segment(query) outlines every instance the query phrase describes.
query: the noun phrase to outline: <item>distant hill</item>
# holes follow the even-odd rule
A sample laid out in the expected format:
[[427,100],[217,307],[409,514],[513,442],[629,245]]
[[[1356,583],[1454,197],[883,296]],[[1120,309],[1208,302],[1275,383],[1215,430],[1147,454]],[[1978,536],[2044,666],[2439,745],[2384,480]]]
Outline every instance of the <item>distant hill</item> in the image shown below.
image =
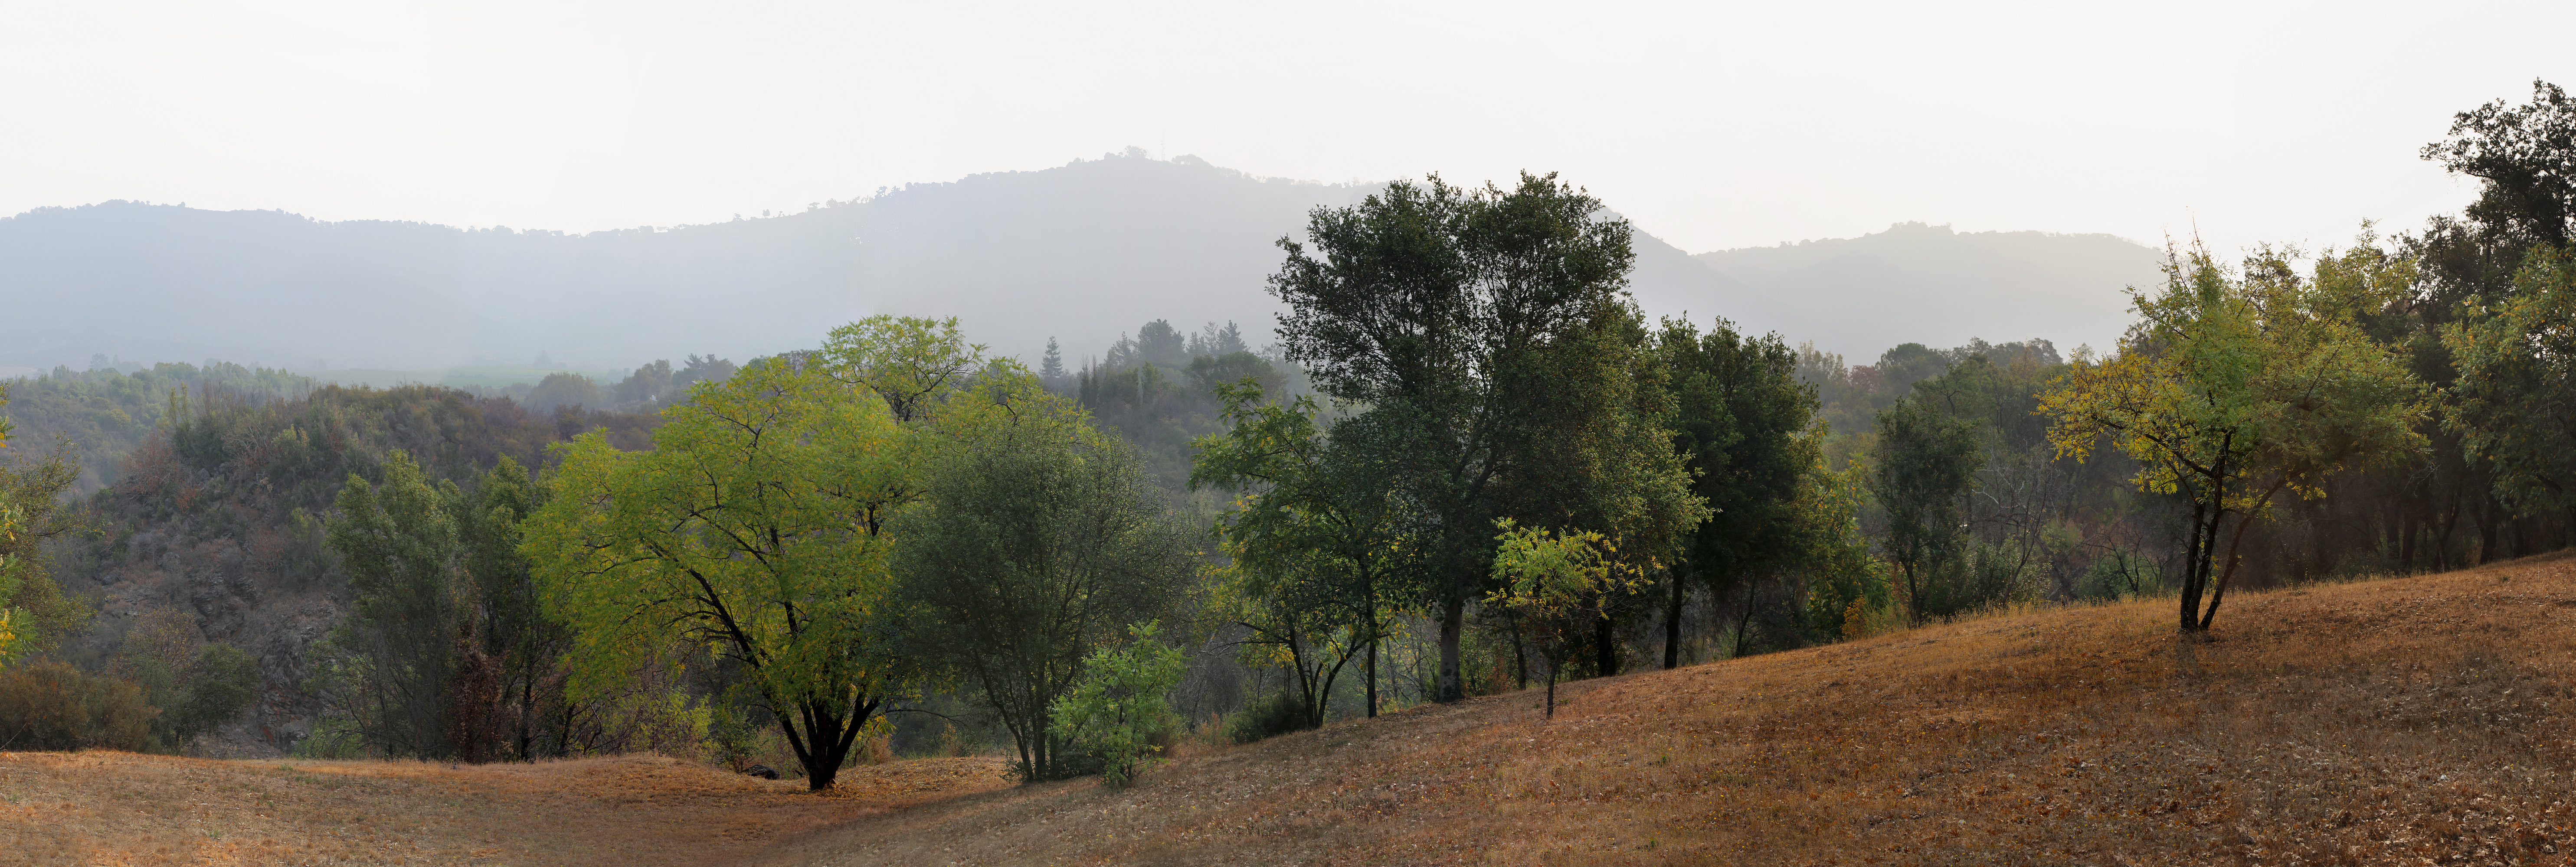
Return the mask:
[[[1039,171],[995,173],[894,189],[789,214],[702,225],[572,234],[383,221],[322,222],[279,211],[220,212],[122,201],[33,211],[0,220],[0,367],[84,366],[95,353],[141,362],[216,360],[289,368],[429,370],[458,366],[526,366],[541,352],[563,366],[609,370],[699,352],[737,359],[815,345],[830,327],[873,313],[955,316],[997,353],[1034,360],[1052,335],[1074,361],[1154,318],[1185,327],[1235,320],[1256,347],[1268,341],[1278,308],[1262,287],[1282,257],[1273,242],[1302,228],[1313,207],[1352,204],[1378,187],[1259,178],[1187,157],[1159,161],[1133,151]],[[2100,236],[1954,235],[1943,229],[1903,227],[1865,238],[1691,256],[1640,231],[1633,289],[1649,315],[1725,316],[1754,331],[1776,329],[1864,360],[1903,340],[1953,346],[1969,337],[2106,341],[2120,320],[2114,289],[2149,258],[2135,245]]]
[[1999,342],[2045,337],[2067,351],[2082,343],[2109,350],[2131,319],[2123,287],[2160,285],[2162,252],[2111,235],[2026,232],[1957,233],[1945,226],[1904,223],[1861,237],[1701,253],[1692,258],[1748,287],[1780,317],[1777,327],[1794,339],[1813,339],[1822,349],[1845,354],[1854,364],[1874,360],[1883,349],[1907,341],[1942,347],[1960,345],[1975,337]]

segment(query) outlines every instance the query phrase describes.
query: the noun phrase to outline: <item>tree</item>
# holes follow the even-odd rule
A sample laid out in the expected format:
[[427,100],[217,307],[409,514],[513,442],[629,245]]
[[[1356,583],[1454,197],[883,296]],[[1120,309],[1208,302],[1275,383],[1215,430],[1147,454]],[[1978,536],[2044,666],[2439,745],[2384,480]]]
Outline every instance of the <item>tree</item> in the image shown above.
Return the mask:
[[[60,441],[41,457],[0,467],[0,634],[0,665],[14,654],[55,649],[66,638],[78,635],[86,628],[90,610],[83,602],[62,592],[50,574],[44,544],[81,526],[63,510],[65,495],[81,475],[68,441]],[[9,448],[10,421],[0,415],[0,451]],[[7,388],[0,384],[0,408],[8,404]]]
[[[2048,437],[2061,455],[2083,459],[2104,441],[2142,462],[2134,482],[2141,490],[2179,496],[2192,510],[2178,613],[2181,633],[2208,631],[2238,560],[2232,547],[2282,492],[2321,498],[2324,478],[2343,469],[2421,453],[2425,439],[2416,428],[2429,409],[2423,389],[2396,348],[2372,339],[2358,318],[2404,299],[2415,272],[2410,261],[2378,251],[2368,238],[2341,256],[2330,250],[2319,256],[2311,280],[2291,269],[2288,252],[2263,249],[2248,257],[2241,276],[2218,266],[2202,248],[2168,256],[2166,287],[2154,294],[2131,289],[2141,320],[2123,341],[2120,355],[2100,362],[2081,356],[2039,405],[2054,420]],[[2237,518],[2223,565],[2218,547],[2230,516]]]
[[1126,625],[1162,616],[1196,570],[1191,549],[1143,478],[1128,447],[1085,424],[1078,410],[1035,387],[1021,370],[1018,383],[992,382],[989,392],[1003,398],[991,416],[953,426],[923,469],[927,508],[903,517],[898,568],[913,639],[944,671],[967,682],[1016,741],[1019,779],[1032,782],[1080,772],[1053,720],[1057,701],[1083,679],[1086,659],[1095,649],[1113,642]]
[[1040,376],[1051,383],[1063,378],[1067,373],[1056,338],[1050,336],[1039,370]]
[[2576,105],[2560,87],[2535,78],[2531,103],[2510,109],[2500,100],[2456,115],[2447,141],[2426,145],[2422,157],[2442,163],[2447,170],[2482,180],[2480,198],[2467,209],[2466,217],[2495,239],[2517,242],[2516,246],[2540,245],[2565,246],[2576,231]]
[[857,738],[887,699],[905,690],[913,668],[901,649],[882,525],[915,498],[912,438],[894,422],[884,402],[785,358],[754,363],[665,412],[650,452],[620,452],[594,432],[568,445],[545,500],[522,526],[521,553],[528,557],[546,610],[582,635],[572,654],[575,693],[594,693],[629,675],[676,641],[709,647],[738,666],[751,695],[775,719],[815,791],[830,788]]
[[1178,684],[1188,668],[1189,654],[1160,642],[1157,623],[1147,623],[1129,628],[1130,639],[1124,647],[1101,647],[1085,660],[1083,680],[1070,692],[1058,698],[1052,708],[1051,734],[1080,751],[1102,757],[1104,783],[1113,789],[1132,783],[1150,756],[1161,750],[1151,739],[1178,726],[1181,721],[1169,706],[1168,693]]
[[1301,397],[1288,407],[1267,402],[1257,383],[1218,386],[1228,431],[1199,439],[1191,486],[1218,487],[1243,493],[1217,522],[1235,562],[1221,601],[1230,619],[1251,632],[1250,643],[1269,647],[1298,680],[1298,698],[1309,727],[1321,725],[1339,672],[1356,657],[1362,658],[1367,715],[1378,715],[1377,649],[1389,614],[1414,597],[1419,581],[1412,522],[1395,490],[1386,456],[1402,452],[1379,440],[1381,433],[1382,415],[1343,421],[1328,439],[1317,423],[1319,412],[1311,398]]
[[406,452],[389,451],[380,486],[352,473],[335,500],[335,514],[327,525],[327,542],[338,554],[357,595],[355,615],[331,636],[321,666],[327,702],[367,746],[394,756],[441,757],[450,751],[444,728],[444,690],[449,678],[458,611],[451,581],[457,552],[456,525],[446,506],[458,496],[451,483],[434,486]]
[[[489,672],[490,696],[475,696],[478,706],[459,712],[500,715],[499,725],[509,738],[509,755],[523,761],[537,758],[540,706],[560,685],[558,662],[571,647],[572,634],[567,624],[545,611],[529,559],[521,553],[524,524],[543,502],[544,491],[514,459],[503,455],[469,492],[461,492],[453,511],[457,518],[461,564],[476,601],[472,626],[473,664]],[[567,745],[557,742],[552,746],[559,755]],[[460,727],[481,728],[462,721]]]
[[1616,556],[1616,541],[1590,530],[1555,533],[1542,528],[1520,527],[1509,519],[1499,519],[1494,526],[1501,531],[1493,564],[1497,586],[1485,600],[1515,618],[1521,631],[1533,638],[1546,669],[1546,715],[1552,719],[1558,669],[1591,633],[1591,622],[1608,617],[1604,602],[1622,593],[1633,593],[1643,588],[1643,570],[1623,566]]
[[2523,510],[2548,509],[2576,516],[2576,356],[2576,259],[2565,247],[2539,246],[2532,248],[2510,294],[2492,301],[2472,296],[2464,318],[2441,333],[2459,371],[2451,392],[2455,402],[2445,425],[2460,434],[2467,453],[2494,465],[2496,493]]
[[1953,613],[1945,586],[1948,573],[1963,552],[1965,511],[1983,457],[1973,421],[1951,417],[1920,397],[1908,397],[1877,414],[1878,446],[1869,475],[1870,492],[1888,516],[1885,550],[1901,574],[1912,619],[1919,623],[1927,616]]
[[[23,580],[19,576],[22,559],[15,552],[22,521],[21,512],[4,489],[0,489],[0,602],[14,597]],[[17,653],[21,640],[17,631],[26,616],[14,607],[0,607],[0,666],[5,666]],[[0,448],[7,448],[7,438],[15,429],[5,415],[0,415]],[[7,400],[7,386],[0,383],[0,408],[5,408]]]
[[1684,563],[1672,573],[1665,615],[1665,669],[1678,666],[1686,578],[1697,577],[1722,598],[1741,577],[1783,564],[1808,545],[1796,528],[1796,505],[1820,459],[1816,438],[1806,434],[1817,409],[1816,388],[1797,379],[1799,356],[1775,334],[1756,339],[1743,338],[1728,321],[1719,318],[1704,336],[1689,322],[1667,320],[1659,344],[1675,392],[1674,443],[1693,475],[1692,492],[1708,503],[1710,515],[1688,539]]
[[1568,384],[1551,380],[1549,346],[1633,313],[1624,296],[1625,277],[1634,260],[1627,222],[1598,218],[1599,201],[1548,176],[1524,175],[1516,189],[1469,192],[1432,177],[1423,186],[1401,181],[1349,208],[1319,208],[1310,215],[1307,245],[1282,237],[1286,260],[1268,284],[1289,309],[1279,327],[1289,358],[1307,366],[1321,391],[1411,429],[1394,478],[1420,524],[1430,605],[1439,621],[1440,666],[1434,694],[1443,701],[1463,697],[1458,654],[1466,606],[1486,584],[1495,540],[1484,528],[1509,512],[1511,483],[1545,480],[1540,465],[1568,444],[1529,429],[1542,419],[1561,420],[1584,413],[1530,412],[1543,400],[1580,401],[1604,396],[1593,388],[1537,389]]

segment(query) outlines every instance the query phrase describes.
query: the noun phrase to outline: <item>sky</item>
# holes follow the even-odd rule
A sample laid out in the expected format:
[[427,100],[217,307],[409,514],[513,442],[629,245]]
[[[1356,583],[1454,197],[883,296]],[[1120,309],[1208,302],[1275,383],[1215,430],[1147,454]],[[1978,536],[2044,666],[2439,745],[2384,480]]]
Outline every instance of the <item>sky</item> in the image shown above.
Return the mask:
[[0,214],[121,198],[220,209],[281,209],[323,219],[384,219],[573,231],[711,222],[984,172],[1040,169],[1133,146],[1272,177],[1367,182],[1437,172],[1454,182],[1509,181],[1523,170],[1559,172],[1660,238],[1692,252],[1865,234],[1905,220],[1990,230],[2112,233],[2151,244],[2198,235],[2224,251],[2263,241],[2313,247],[2349,242],[2366,218],[2400,231],[2472,198],[2475,185],[2417,157],[2458,112],[2490,100],[2527,101],[2534,77],[2576,86],[2576,3],[2335,4],[1990,2],[1918,3],[971,3],[369,2],[0,2]]

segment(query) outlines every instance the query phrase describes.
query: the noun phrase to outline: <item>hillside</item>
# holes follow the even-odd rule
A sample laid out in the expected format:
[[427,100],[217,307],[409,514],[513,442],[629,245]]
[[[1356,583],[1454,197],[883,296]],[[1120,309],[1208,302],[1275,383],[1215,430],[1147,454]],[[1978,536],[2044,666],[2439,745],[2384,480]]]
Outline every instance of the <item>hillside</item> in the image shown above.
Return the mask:
[[[1313,207],[1349,205],[1376,187],[1253,177],[1186,156],[1160,161],[1130,152],[1038,171],[988,173],[720,223],[574,234],[495,227],[471,229],[398,221],[323,222],[280,211],[216,211],[122,201],[37,210],[0,219],[0,290],[12,314],[0,319],[0,370],[82,366],[94,355],[192,363],[209,358],[297,370],[344,382],[439,381],[435,376],[331,375],[332,370],[423,371],[459,366],[526,365],[540,353],[577,369],[620,369],[689,352],[743,359],[816,344],[830,327],[874,313],[963,317],[971,338],[1032,361],[1055,336],[1072,362],[1106,347],[1143,321],[1240,322],[1255,349],[1268,342],[1277,309],[1262,281],[1279,267],[1278,237],[1301,232]],[[2124,321],[2117,287],[2155,274],[2145,248],[2101,237],[2026,233],[1940,234],[1956,243],[1899,243],[1920,231],[1690,256],[1642,228],[1632,288],[1650,316],[1727,317],[1757,333],[1773,329],[1865,362],[1900,341],[1952,346],[1971,338],[2108,342]]]
[[1973,337],[2000,342],[2044,337],[2069,352],[2081,343],[2108,350],[2132,320],[2123,287],[2161,285],[2162,252],[2111,235],[2028,232],[1955,232],[1947,226],[1904,223],[1859,238],[1822,240],[1697,254],[1692,258],[1738,282],[1779,311],[1781,328],[1794,337],[1813,339],[1826,351],[1844,354],[1855,363],[1868,363],[1884,348],[1910,341],[1939,347],[1964,344]]
[[[111,754],[0,756],[0,847],[20,845],[40,863],[224,863],[362,851],[492,863],[744,863],[811,865],[875,863],[1972,863],[2576,863],[2576,781],[2576,557],[2559,554],[2447,574],[2235,596],[2209,643],[2176,643],[2168,600],[2051,610],[1938,626],[1831,646],[1568,685],[1550,721],[1526,692],[1412,710],[1250,745],[1189,753],[1124,793],[1085,780],[982,792],[950,759],[885,766],[913,783],[860,785],[836,798],[812,798],[654,758],[444,771],[416,764],[224,762]],[[339,782],[337,799],[279,795]],[[751,828],[758,847],[723,846],[733,828]],[[521,822],[527,808],[565,821]],[[355,839],[412,848],[351,849]]]

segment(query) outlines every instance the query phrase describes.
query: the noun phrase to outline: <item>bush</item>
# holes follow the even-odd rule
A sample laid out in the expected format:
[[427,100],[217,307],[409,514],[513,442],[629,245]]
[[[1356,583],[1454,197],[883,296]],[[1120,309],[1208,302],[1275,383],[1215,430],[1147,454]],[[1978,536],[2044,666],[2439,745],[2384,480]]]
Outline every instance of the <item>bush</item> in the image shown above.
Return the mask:
[[1187,670],[1188,654],[1155,641],[1157,626],[1150,623],[1130,628],[1133,639],[1126,647],[1096,651],[1087,661],[1082,681],[1054,703],[1050,733],[1071,742],[1079,752],[1100,758],[1104,783],[1112,788],[1126,785],[1141,771],[1148,757],[1161,750],[1152,740],[1180,722],[1169,706],[1168,695]]
[[1258,700],[1250,706],[1228,717],[1223,726],[1227,739],[1236,744],[1245,744],[1310,728],[1302,703],[1295,695],[1283,691]]
[[151,725],[160,712],[145,702],[141,687],[130,681],[88,675],[65,663],[55,662],[0,670],[0,749],[49,750],[112,749],[142,752],[157,747]]
[[259,677],[257,661],[246,652],[225,643],[207,646],[198,657],[184,699],[171,710],[171,728],[177,739],[175,746],[234,719],[255,700]]
[[2095,602],[2107,602],[2160,595],[2163,590],[2161,575],[2152,562],[2125,550],[2115,550],[2109,555],[2097,560],[2077,579],[2076,594],[2080,600]]

